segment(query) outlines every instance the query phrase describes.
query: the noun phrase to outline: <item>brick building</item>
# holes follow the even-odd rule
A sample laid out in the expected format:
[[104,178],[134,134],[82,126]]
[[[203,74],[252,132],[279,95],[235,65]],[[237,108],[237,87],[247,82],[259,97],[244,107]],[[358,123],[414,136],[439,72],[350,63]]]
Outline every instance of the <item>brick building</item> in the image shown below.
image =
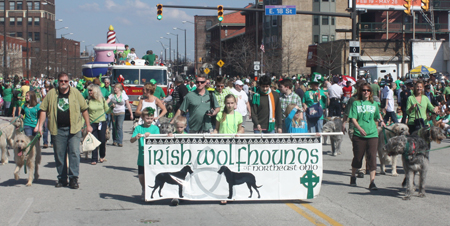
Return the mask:
[[[22,38],[18,38],[6,36],[6,45],[4,47],[4,42],[5,36],[0,35],[1,45],[0,53],[1,57],[0,61],[1,69],[0,71],[1,77],[12,76],[17,75],[23,77],[26,73],[25,67],[26,51],[26,46],[27,42]],[[5,58],[4,51],[6,46],[6,48],[6,67],[4,63]]]

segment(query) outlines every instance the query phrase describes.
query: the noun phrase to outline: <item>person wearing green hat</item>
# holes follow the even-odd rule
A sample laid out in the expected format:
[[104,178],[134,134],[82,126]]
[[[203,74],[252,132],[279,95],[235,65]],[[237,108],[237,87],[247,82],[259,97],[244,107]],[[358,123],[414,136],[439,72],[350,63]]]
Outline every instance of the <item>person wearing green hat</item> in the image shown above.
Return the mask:
[[[306,91],[304,95],[303,102],[304,109],[306,110],[313,105],[319,103],[320,101],[320,107],[323,109],[327,108],[326,107],[326,103],[328,102],[328,98],[324,91],[319,89],[319,85],[322,80],[323,82],[323,76],[322,78],[321,74],[315,72],[311,75],[311,79],[310,83],[311,89]],[[322,132],[323,122],[323,115],[317,120],[307,120],[308,127],[308,131],[311,133]]]
[[[160,86],[156,86],[156,88],[153,95],[159,99],[161,100],[165,98],[166,97],[165,93],[161,87]],[[150,82],[151,84],[156,85],[156,83],[157,83],[155,79],[151,79]]]
[[187,88],[189,92],[191,92],[195,90],[196,90],[196,85],[193,83],[196,81],[193,80],[192,79],[188,85],[186,85],[186,89]]

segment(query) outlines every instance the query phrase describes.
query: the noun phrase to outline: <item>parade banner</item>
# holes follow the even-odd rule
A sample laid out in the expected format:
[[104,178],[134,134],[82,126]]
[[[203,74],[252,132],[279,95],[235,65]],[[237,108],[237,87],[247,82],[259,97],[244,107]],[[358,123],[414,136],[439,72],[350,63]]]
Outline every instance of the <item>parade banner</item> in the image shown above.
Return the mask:
[[321,136],[311,135],[280,134],[266,135],[245,134],[239,137],[219,135],[186,134],[173,137],[150,137],[145,140],[144,152],[145,184],[145,201],[152,201],[170,198],[176,198],[190,200],[277,200],[310,199],[317,197],[320,191],[323,172]]

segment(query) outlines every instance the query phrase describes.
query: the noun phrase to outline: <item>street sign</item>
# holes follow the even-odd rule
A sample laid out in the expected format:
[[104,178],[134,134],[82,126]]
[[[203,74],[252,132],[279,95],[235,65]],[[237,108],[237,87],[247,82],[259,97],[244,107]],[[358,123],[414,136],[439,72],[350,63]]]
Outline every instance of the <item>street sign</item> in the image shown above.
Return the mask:
[[254,71],[254,77],[258,77],[258,71]]
[[260,70],[260,61],[254,61],[254,70],[256,71]]
[[189,69],[188,68],[187,66],[184,66],[184,70],[185,72]]
[[[220,66],[219,71],[219,75],[222,75],[222,70]],[[223,64],[222,63],[222,65],[223,65]]]
[[296,15],[296,6],[294,5],[266,5],[265,8],[265,15]]
[[203,71],[205,72],[203,73],[209,74],[210,70],[207,68],[206,67]]
[[358,41],[349,41],[349,56],[352,57],[359,57],[360,55],[360,42]]
[[221,67],[225,64],[224,63],[222,60],[219,60],[217,63],[218,66]]

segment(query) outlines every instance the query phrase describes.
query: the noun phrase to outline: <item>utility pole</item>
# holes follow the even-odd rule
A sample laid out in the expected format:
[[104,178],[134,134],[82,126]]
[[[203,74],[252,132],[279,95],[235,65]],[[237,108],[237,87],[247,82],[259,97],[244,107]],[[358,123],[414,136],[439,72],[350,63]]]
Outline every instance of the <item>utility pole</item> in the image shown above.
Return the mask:
[[7,50],[6,45],[7,47],[6,28],[6,17],[7,19],[6,12],[6,3],[4,6],[4,30],[3,34],[4,38],[3,43],[3,77],[6,78],[7,76]]
[[[255,41],[255,61],[258,61],[258,36],[259,30],[258,15],[258,11],[256,11],[255,14],[256,28],[255,26],[256,33],[255,31],[256,36]],[[255,9],[259,8],[258,7],[258,0],[255,0]]]
[[[357,37],[356,30],[357,29],[356,24],[356,15],[357,17],[356,10],[356,0],[352,0],[352,41],[357,41]],[[356,57],[352,57],[351,66],[352,77],[356,78]]]

